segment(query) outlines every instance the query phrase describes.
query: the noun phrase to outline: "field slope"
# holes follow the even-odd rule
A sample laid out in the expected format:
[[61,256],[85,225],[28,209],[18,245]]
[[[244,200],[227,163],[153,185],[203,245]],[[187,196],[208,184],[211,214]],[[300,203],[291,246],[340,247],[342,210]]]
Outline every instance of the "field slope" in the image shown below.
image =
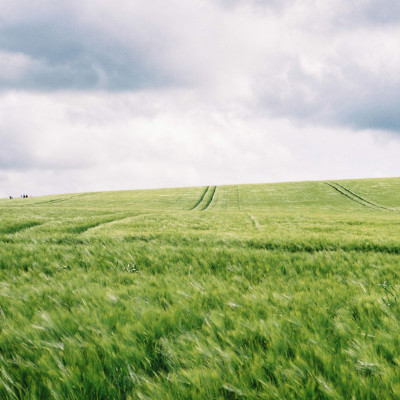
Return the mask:
[[0,201],[0,399],[384,399],[400,397],[400,178],[381,179],[199,187],[170,189],[72,194]]

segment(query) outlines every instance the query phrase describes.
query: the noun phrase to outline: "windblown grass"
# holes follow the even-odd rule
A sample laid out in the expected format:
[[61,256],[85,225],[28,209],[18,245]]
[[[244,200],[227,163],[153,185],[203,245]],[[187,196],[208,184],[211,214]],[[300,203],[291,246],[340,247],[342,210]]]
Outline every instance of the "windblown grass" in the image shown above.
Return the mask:
[[321,182],[209,187],[142,191],[110,192],[0,201],[0,399],[339,399],[343,398],[370,399],[400,398],[400,300],[399,296],[400,262],[400,178],[336,182],[366,201],[394,210],[365,207]]

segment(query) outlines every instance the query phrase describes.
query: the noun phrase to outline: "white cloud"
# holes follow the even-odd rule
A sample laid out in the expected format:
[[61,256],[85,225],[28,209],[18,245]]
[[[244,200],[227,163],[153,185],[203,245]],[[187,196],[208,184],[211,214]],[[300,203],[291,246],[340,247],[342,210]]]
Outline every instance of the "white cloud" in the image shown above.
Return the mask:
[[255,182],[336,177],[358,177],[399,174],[395,152],[399,150],[397,135],[400,131],[400,45],[400,18],[396,18],[397,0],[363,0],[358,2],[309,0],[284,1],[268,0],[205,1],[146,0],[110,2],[103,0],[84,1],[72,0],[29,2],[25,0],[0,0],[0,99],[0,173],[2,194],[28,190],[33,193],[237,182]]
[[[381,140],[376,131],[355,133],[345,129],[340,130],[310,126],[296,126],[287,120],[249,115],[243,111],[234,109],[217,111],[213,105],[201,103],[189,91],[175,91],[175,102],[170,102],[171,92],[147,91],[133,94],[102,93],[82,94],[72,93],[45,94],[7,93],[0,96],[0,140],[10,144],[0,150],[1,167],[4,179],[0,186],[1,196],[26,192],[37,194],[66,192],[212,184],[280,181],[287,180],[374,176],[400,174],[397,155],[400,150],[400,142],[394,139]],[[24,109],[24,118],[20,117]]]
[[[312,0],[297,1],[278,8],[273,2],[262,2],[248,1],[236,2],[236,7],[222,8],[214,1],[194,2],[162,1],[123,3],[118,8],[102,0],[86,4],[81,22],[110,36],[130,51],[144,54],[149,65],[161,66],[161,72],[177,83],[221,104],[235,101],[249,104],[270,115],[285,116],[289,118],[306,119],[318,124],[335,124],[366,128],[400,130],[400,122],[396,108],[400,101],[400,47],[397,42],[400,35],[400,23],[382,11],[381,20],[370,11],[374,9],[374,2],[364,1],[352,6],[342,0],[327,2]],[[382,9],[389,10],[394,2],[389,0],[380,5]],[[379,108],[382,102],[387,103],[384,111]]]
[[0,81],[5,80],[12,82],[16,81],[22,78],[30,71],[36,67],[35,63],[27,56],[21,53],[13,53],[0,50]]

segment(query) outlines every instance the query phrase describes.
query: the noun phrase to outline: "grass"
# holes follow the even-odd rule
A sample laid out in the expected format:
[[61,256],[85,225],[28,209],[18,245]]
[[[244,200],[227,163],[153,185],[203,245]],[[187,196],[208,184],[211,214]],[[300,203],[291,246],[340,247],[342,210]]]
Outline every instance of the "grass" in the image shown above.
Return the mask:
[[14,399],[371,399],[400,398],[400,300],[399,296],[400,262],[400,178],[326,182],[310,182],[258,185],[227,186],[76,194],[0,201],[0,399]]

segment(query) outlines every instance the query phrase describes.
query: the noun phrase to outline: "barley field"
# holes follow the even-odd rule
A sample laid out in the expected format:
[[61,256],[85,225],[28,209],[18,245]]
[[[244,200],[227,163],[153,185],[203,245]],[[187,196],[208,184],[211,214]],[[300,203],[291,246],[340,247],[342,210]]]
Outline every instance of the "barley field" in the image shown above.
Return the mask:
[[69,194],[0,201],[0,399],[399,399],[400,392],[400,178],[198,187],[167,189]]

